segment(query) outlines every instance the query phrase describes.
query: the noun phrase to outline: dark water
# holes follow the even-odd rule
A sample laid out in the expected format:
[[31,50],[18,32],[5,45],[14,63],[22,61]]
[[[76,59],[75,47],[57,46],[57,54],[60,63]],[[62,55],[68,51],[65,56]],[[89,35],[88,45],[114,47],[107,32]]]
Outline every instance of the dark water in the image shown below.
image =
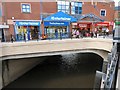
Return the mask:
[[100,70],[101,72],[102,66],[102,58],[99,56],[95,54],[90,54],[90,53],[88,54],[72,54],[60,56],[51,56],[47,57],[47,59],[43,62],[38,65],[27,73],[25,74],[21,77],[16,80],[4,88],[93,88],[94,84],[96,70]]

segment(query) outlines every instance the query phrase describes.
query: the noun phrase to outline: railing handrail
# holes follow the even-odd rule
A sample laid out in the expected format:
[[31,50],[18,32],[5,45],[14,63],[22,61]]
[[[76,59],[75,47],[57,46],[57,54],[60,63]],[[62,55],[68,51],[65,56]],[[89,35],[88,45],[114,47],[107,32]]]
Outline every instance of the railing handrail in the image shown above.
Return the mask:
[[111,55],[112,53],[111,58],[108,59],[111,59],[109,63],[108,64],[106,76],[104,83],[104,88],[108,90],[110,90],[112,86],[113,80],[114,80],[115,72],[117,64],[118,58],[117,47],[117,43],[114,43],[113,47],[111,51]]

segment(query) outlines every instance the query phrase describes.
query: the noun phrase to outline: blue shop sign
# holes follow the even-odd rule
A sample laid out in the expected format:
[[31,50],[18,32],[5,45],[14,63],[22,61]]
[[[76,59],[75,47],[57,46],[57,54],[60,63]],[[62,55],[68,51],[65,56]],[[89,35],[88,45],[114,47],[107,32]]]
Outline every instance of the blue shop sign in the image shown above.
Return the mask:
[[44,22],[44,26],[68,26],[69,24],[69,22],[56,22],[58,21],[54,22],[56,21],[52,22],[51,21],[49,22]]
[[38,21],[16,21],[15,25],[16,24],[18,26],[40,26],[40,22]]
[[76,22],[78,20],[72,16],[69,15],[65,13],[60,11],[61,12],[58,12],[45,18],[44,21],[63,21],[72,22]]

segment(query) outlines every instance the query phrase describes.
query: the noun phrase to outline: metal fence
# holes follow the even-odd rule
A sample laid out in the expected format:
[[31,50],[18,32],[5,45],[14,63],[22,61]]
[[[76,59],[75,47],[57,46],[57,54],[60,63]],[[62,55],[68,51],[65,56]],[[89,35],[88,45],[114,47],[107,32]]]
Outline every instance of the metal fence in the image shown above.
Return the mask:
[[115,79],[115,72],[117,68],[118,59],[120,59],[118,57],[119,55],[117,51],[117,43],[115,43],[111,51],[112,52],[108,54],[108,62],[107,71],[104,77],[103,79],[102,77],[102,82],[103,84],[101,85],[105,85],[101,87],[104,87],[105,90],[111,90],[112,89],[115,82],[114,83]]

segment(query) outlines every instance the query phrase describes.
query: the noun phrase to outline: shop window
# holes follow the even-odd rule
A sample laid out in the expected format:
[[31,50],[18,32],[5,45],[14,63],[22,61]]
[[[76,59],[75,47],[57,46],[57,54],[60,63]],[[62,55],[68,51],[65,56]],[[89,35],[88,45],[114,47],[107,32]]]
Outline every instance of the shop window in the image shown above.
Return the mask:
[[82,12],[82,2],[71,2],[71,14],[81,14]]
[[68,14],[70,13],[70,8],[69,10],[70,3],[67,1],[57,1],[57,6],[58,12],[61,11],[65,13],[69,13]]
[[100,16],[106,16],[106,10],[105,9],[101,9],[100,12]]
[[31,11],[31,5],[29,4],[22,4],[21,7],[22,12],[25,13],[30,13]]

